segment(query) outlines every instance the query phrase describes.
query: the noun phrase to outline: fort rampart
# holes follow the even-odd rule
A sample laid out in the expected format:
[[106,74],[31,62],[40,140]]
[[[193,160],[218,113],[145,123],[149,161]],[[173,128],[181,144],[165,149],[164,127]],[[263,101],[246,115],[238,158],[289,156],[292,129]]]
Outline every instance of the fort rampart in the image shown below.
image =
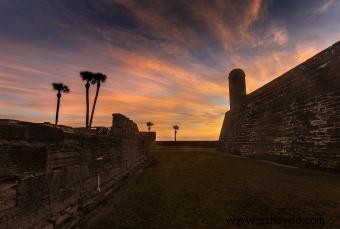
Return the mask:
[[240,69],[235,69],[229,75],[230,100],[231,109],[226,113],[219,140],[219,146],[223,151],[243,156],[261,158],[297,166],[340,172],[340,42],[337,43],[253,92],[247,95],[245,91],[245,73]]

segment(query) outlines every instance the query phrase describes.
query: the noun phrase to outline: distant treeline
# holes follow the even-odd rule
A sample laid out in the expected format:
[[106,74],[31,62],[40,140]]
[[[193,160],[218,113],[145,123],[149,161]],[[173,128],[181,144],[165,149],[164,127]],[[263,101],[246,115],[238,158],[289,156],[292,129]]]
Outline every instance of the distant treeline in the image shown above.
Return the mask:
[[191,147],[217,147],[218,141],[175,141],[157,141],[156,144],[162,146],[174,146]]

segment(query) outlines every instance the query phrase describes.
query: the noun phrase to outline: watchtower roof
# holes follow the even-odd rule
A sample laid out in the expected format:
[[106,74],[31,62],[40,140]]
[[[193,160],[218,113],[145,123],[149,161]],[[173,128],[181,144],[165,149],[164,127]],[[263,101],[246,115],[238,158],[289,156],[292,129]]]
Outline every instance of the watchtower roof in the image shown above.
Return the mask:
[[235,68],[237,69],[234,69],[229,73],[229,77],[227,78],[232,79],[241,78],[245,78],[245,74],[243,70],[239,68]]

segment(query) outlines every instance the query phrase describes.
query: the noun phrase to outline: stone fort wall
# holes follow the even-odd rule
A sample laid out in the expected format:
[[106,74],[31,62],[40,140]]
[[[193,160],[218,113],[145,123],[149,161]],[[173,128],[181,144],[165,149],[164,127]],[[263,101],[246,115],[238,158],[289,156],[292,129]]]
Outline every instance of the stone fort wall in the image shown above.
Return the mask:
[[81,218],[104,202],[129,174],[144,167],[148,163],[155,139],[155,133],[140,133],[135,123],[122,115],[113,115],[114,124],[111,129],[112,134],[101,135],[87,133],[71,128],[58,128],[44,124],[38,124],[9,120],[0,120],[0,228],[69,228],[76,224]]
[[235,70],[230,74],[229,79],[230,93],[230,99],[234,98],[231,102],[231,110],[226,113],[219,140],[219,147],[224,151],[234,154],[271,160],[301,167],[315,168],[340,172],[340,42],[337,43],[253,92],[247,95],[243,93],[241,84],[245,81],[242,72]]

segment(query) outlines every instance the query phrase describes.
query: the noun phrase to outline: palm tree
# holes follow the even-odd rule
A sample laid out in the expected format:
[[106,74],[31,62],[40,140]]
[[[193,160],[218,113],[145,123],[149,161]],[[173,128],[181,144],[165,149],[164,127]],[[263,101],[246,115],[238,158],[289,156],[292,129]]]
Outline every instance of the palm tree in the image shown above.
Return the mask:
[[146,123],[146,124],[148,128],[148,132],[150,132],[151,128],[154,124],[155,123],[153,123],[149,121],[149,122]]
[[85,87],[86,89],[86,128],[90,127],[89,126],[89,91],[90,83],[93,79],[95,74],[89,71],[83,71],[79,73],[83,81],[86,81]]
[[177,132],[179,128],[179,126],[178,125],[174,125],[173,127],[175,135],[175,142],[177,139]]
[[70,91],[68,87],[69,86],[67,86],[62,83],[52,83],[53,89],[57,91],[57,107],[56,112],[55,125],[59,124],[58,123],[58,119],[60,103],[61,93],[69,93]]
[[104,83],[106,80],[107,76],[105,74],[99,73],[95,73],[91,82],[91,84],[96,84],[97,86],[96,90],[96,94],[95,96],[93,105],[91,115],[89,124],[89,128],[91,128],[92,124],[93,116],[94,116],[94,112],[98,96],[101,83]]

